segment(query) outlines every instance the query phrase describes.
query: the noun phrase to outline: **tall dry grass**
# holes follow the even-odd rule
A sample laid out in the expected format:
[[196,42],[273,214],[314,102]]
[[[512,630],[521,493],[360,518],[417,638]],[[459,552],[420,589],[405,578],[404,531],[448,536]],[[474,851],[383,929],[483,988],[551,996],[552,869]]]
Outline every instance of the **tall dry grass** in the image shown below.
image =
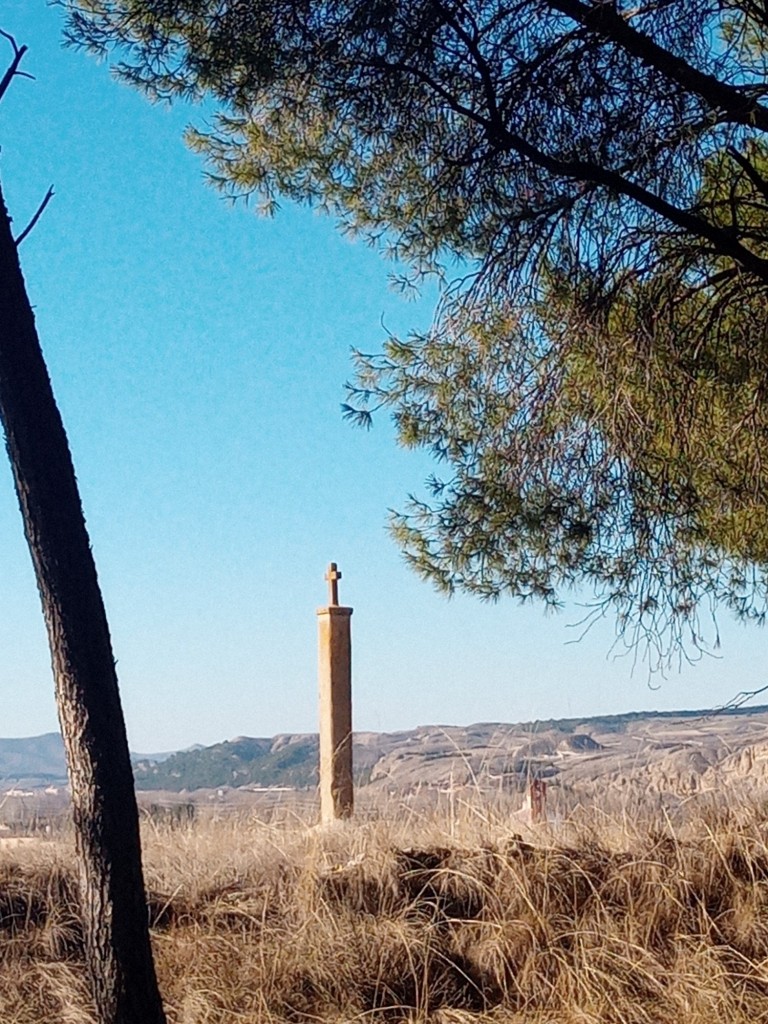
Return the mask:
[[[759,808],[703,815],[675,828],[663,818],[642,825],[628,818],[572,823],[520,837],[508,820],[471,800],[449,814],[395,813],[329,830],[311,828],[298,819],[207,821],[176,830],[145,828],[146,872],[158,968],[171,1024],[248,1024],[257,1022],[426,1021],[461,1024],[479,1020],[533,1024],[705,1024],[768,1021],[768,816]],[[0,853],[0,1018],[7,1024],[90,1023],[70,846],[64,838]]]

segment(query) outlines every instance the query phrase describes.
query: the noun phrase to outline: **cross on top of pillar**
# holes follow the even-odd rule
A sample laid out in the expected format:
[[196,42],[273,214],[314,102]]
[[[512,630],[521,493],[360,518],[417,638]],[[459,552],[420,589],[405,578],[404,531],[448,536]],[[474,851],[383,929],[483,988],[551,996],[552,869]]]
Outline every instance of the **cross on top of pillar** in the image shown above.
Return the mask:
[[336,562],[331,562],[324,578],[329,582],[329,604],[333,606],[338,606],[338,582],[342,577],[342,573],[338,569]]

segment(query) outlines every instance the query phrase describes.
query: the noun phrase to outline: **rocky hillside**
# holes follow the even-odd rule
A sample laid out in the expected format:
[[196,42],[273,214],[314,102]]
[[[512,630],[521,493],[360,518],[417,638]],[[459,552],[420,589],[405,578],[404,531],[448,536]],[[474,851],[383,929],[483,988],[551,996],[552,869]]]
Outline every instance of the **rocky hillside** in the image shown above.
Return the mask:
[[[593,800],[607,793],[675,794],[683,800],[689,795],[737,785],[751,794],[768,793],[768,707],[725,712],[635,713],[623,715],[514,724],[482,723],[466,727],[431,726],[395,733],[356,733],[354,747],[356,782],[381,795],[471,788],[487,792],[521,790],[532,776],[543,778],[575,799]],[[279,789],[312,790],[317,784],[318,741],[316,735],[289,734],[268,738],[239,737],[225,742],[166,755],[134,755],[135,777],[139,790],[175,792],[218,789],[246,791]],[[57,733],[25,740],[0,740],[0,785],[7,790],[18,786],[34,788],[63,782],[65,761]]]
[[[521,789],[532,775],[544,778],[576,795],[591,799],[600,791],[637,787],[648,793],[676,793],[682,797],[738,781],[755,791],[768,787],[768,707],[708,714],[704,712],[646,713],[516,724],[483,723],[466,727],[432,726],[390,734],[356,733],[353,756],[358,784],[385,793],[405,793],[417,790],[472,787],[485,791]],[[135,766],[138,788],[175,791],[222,787],[256,789],[276,787],[311,788],[317,784],[317,736],[297,734],[265,738],[242,737],[206,748],[175,754],[159,765],[148,758]]]

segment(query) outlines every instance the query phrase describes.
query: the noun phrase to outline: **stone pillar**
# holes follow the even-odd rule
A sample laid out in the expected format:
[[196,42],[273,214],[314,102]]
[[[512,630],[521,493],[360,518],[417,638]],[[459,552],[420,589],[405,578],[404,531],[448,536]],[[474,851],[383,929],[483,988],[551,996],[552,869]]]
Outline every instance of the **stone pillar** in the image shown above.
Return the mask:
[[329,581],[329,606],[318,609],[320,718],[319,729],[321,818],[324,823],[351,816],[353,811],[352,724],[351,689],[351,622],[352,608],[338,606],[338,580],[342,577],[335,563],[331,563],[325,578]]

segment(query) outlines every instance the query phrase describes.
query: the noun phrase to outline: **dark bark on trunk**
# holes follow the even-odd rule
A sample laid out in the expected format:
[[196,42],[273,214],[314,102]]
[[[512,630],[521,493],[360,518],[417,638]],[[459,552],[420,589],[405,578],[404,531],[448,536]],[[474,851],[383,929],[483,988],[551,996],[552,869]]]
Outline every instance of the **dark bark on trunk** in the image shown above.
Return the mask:
[[88,961],[100,1024],[164,1024],[165,1019],[157,985],[149,938],[134,784],[108,626],[87,533],[68,444],[42,354],[4,202],[0,190],[0,414],[49,637],[59,715],[67,756],[80,868],[81,899]]

